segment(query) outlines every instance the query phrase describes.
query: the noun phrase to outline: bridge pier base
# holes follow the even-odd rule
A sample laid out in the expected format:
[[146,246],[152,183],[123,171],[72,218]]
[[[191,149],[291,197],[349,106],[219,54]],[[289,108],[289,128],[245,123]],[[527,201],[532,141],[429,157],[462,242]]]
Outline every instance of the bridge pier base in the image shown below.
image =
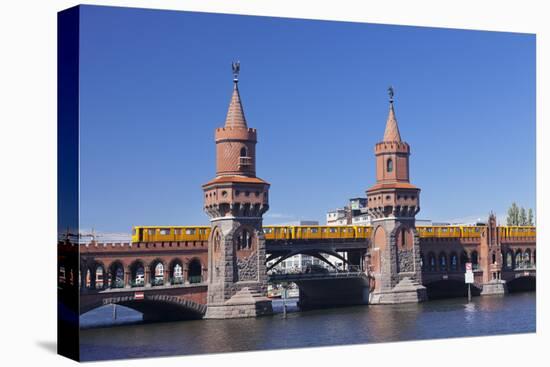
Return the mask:
[[375,291],[369,296],[369,304],[391,304],[414,303],[423,302],[427,300],[427,293],[426,288],[417,282],[407,277],[402,280],[391,290],[385,290]]
[[205,319],[222,319],[239,318],[256,317],[269,315],[273,314],[271,300],[254,290],[245,287],[239,291],[229,299],[223,303],[219,304],[208,304]]
[[503,295],[508,293],[508,289],[507,286],[506,281],[498,279],[496,279],[482,285],[482,290],[480,295],[482,296],[487,295]]

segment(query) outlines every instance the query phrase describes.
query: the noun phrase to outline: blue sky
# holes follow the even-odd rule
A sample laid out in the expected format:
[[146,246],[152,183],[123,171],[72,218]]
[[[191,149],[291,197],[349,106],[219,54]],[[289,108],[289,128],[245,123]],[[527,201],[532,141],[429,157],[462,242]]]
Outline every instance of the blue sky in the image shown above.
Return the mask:
[[364,196],[365,189],[375,182],[373,145],[382,138],[388,110],[387,86],[394,85],[396,113],[402,138],[411,145],[411,181],[422,189],[420,217],[439,221],[485,217],[491,210],[502,215],[513,200],[522,206],[535,208],[535,35],[519,34],[182,12],[86,6],[82,8],[81,33],[81,185],[81,228],[94,228],[99,231],[129,232],[132,225],[181,225],[208,224],[208,218],[202,210],[202,184],[215,176],[214,129],[223,125],[232,90],[231,61],[241,60],[240,92],[249,126],[258,129],[257,175],[271,183],[270,209],[265,216],[265,223],[281,223],[303,219],[324,221],[326,211],[345,205],[349,197]]

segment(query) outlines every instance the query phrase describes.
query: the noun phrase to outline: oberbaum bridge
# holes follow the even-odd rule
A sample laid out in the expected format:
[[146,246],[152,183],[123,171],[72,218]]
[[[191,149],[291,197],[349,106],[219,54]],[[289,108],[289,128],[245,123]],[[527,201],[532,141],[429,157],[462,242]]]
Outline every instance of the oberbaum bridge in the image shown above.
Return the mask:
[[[101,243],[75,244],[67,239],[58,245],[66,248],[59,260],[61,286],[80,289],[80,315],[107,304],[119,304],[143,313],[144,321],[250,317],[272,314],[272,306],[267,294],[268,283],[295,282],[299,289],[299,304],[302,309],[359,304],[390,304],[423,302],[435,295],[463,295],[465,288],[464,270],[467,262],[472,264],[474,274],[473,295],[500,295],[526,285],[535,286],[536,236],[534,227],[497,226],[495,215],[491,214],[486,224],[473,226],[415,226],[415,216],[419,211],[419,188],[409,182],[410,146],[401,139],[394,110],[393,92],[390,88],[389,112],[383,138],[374,148],[376,164],[376,183],[367,190],[367,209],[372,221],[372,226],[262,226],[262,217],[269,207],[269,183],[255,176],[257,130],[247,126],[238,88],[239,64],[233,66],[234,86],[224,127],[215,129],[216,157],[216,177],[202,186],[204,191],[204,207],[212,225],[200,227],[134,227],[132,243]],[[333,266],[334,271],[318,273],[281,274],[269,271],[278,263],[297,254],[310,255]],[[336,258],[344,262],[345,270],[338,269],[328,260]],[[70,256],[79,258],[79,269],[71,269]]]

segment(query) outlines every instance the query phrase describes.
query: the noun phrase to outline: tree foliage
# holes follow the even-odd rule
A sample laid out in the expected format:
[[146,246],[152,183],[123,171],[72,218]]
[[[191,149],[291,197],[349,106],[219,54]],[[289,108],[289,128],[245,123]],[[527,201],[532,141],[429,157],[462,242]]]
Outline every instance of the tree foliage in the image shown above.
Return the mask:
[[508,226],[525,226],[529,225],[530,226],[534,225],[534,216],[533,211],[530,207],[527,212],[524,207],[519,207],[514,201],[508,210],[506,222]]

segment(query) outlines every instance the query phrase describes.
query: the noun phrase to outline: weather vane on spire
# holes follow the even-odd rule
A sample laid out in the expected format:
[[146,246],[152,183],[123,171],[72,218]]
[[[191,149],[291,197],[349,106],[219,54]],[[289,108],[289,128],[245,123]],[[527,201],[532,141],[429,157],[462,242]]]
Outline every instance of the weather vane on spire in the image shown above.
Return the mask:
[[390,85],[388,89],[389,99],[390,103],[393,103],[394,91],[393,87],[391,86]]
[[234,78],[234,82],[237,83],[238,81],[239,74],[240,70],[240,61],[234,61],[236,62],[232,62],[232,70]]

